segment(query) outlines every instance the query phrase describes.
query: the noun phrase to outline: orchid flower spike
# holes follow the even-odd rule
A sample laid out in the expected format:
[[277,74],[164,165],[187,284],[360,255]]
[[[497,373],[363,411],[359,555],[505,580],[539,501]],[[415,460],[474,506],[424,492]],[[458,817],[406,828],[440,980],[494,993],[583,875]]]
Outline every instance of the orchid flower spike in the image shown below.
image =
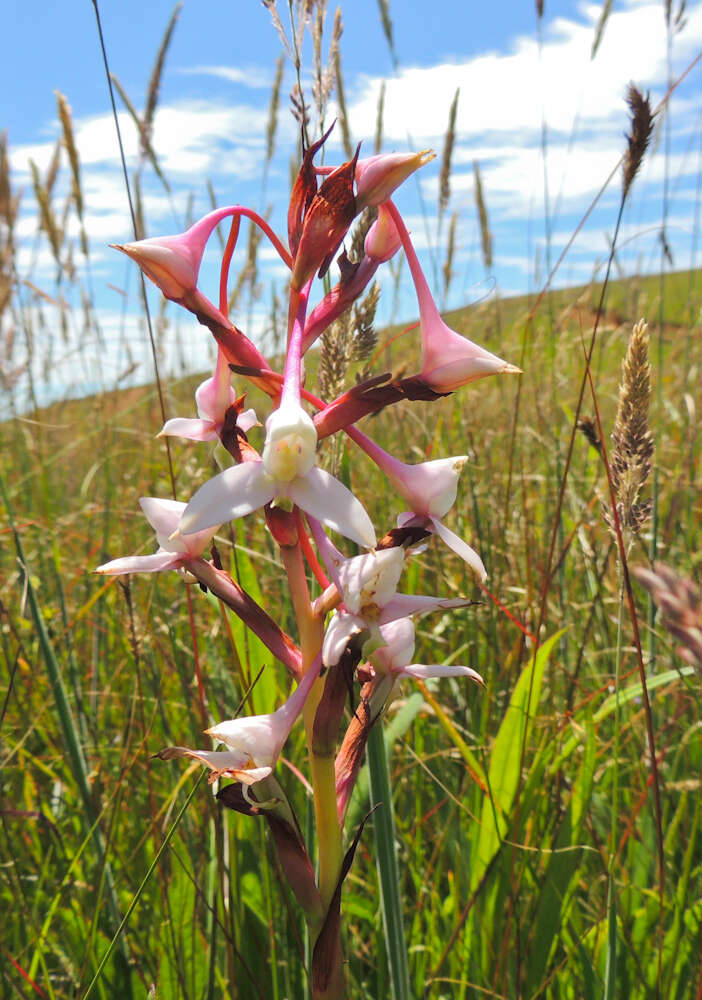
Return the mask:
[[429,531],[436,534],[458,555],[465,561],[482,583],[488,576],[480,556],[462,539],[443,524],[441,520],[453,506],[456,500],[459,475],[467,460],[466,456],[434,460],[412,465],[397,460],[356,428],[347,428],[347,433],[366,453],[388,477],[395,488],[409,504],[411,512],[399,516],[398,525],[403,527],[412,522],[420,524]]
[[[158,436],[174,436],[197,441],[208,441],[218,439],[224,425],[227,410],[237,402],[236,395],[231,385],[231,377],[228,361],[222,350],[218,349],[217,364],[213,376],[202,382],[195,393],[198,418],[170,418],[164,425]],[[249,409],[237,416],[237,425],[245,433],[258,423],[254,409]]]
[[190,757],[199,761],[211,770],[210,783],[222,776],[232,777],[246,785],[251,785],[262,780],[270,775],[295,722],[300,715],[310,691],[319,674],[322,661],[319,655],[303,677],[295,691],[279,709],[271,714],[223,721],[204,732],[225,744],[228,749],[219,751],[195,750],[179,746],[166,748],[155,756],[165,760],[182,757]]
[[520,373],[520,369],[498,357],[449,328],[442,320],[423,273],[405,225],[399,212],[392,202],[388,202],[388,207],[402,242],[416,289],[420,313],[420,324],[422,355],[422,370],[419,378],[436,393],[449,393],[476,379],[497,373]]
[[140,499],[139,503],[147,519],[156,532],[159,549],[153,555],[121,557],[97,567],[96,572],[107,575],[120,575],[135,572],[155,572],[174,569],[179,570],[192,560],[199,558],[210,543],[220,525],[212,526],[188,536],[174,535],[186,505],[174,500],[145,497]]

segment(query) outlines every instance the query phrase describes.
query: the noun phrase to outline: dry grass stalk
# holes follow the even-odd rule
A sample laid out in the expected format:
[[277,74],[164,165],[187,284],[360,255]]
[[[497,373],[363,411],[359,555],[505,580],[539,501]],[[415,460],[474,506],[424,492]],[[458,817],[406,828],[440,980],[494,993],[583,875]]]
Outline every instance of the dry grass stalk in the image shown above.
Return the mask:
[[381,23],[389,48],[394,64],[397,65],[397,59],[394,47],[393,27],[390,12],[388,0],[378,0]]
[[277,129],[278,115],[280,100],[280,93],[282,82],[284,67],[284,56],[281,54],[277,61],[276,72],[271,93],[268,120],[266,132],[266,147],[265,170],[267,172],[275,151],[275,141]]
[[48,197],[51,198],[60,167],[61,153],[61,140],[59,139],[54,146],[52,157],[48,168],[44,184],[45,189]]
[[142,119],[126,93],[119,80],[112,72],[110,78],[133,122],[138,132],[141,153],[147,157],[165,190],[170,193],[170,186],[161,168]]
[[[348,310],[322,334],[318,375],[320,391],[323,398],[332,399],[339,395],[344,389],[350,365],[363,362],[371,355],[377,344],[377,334],[373,325],[380,292],[378,284],[374,282],[361,301],[354,304],[353,308]],[[365,370],[360,375],[361,379],[367,376]]]
[[601,454],[602,448],[602,444],[599,435],[597,424],[591,417],[584,417],[577,422],[577,427],[596,451]]
[[[290,94],[291,113],[293,117],[299,124],[303,133],[306,134],[307,127],[309,124],[309,111],[306,105],[304,95],[297,83],[295,83]],[[299,163],[297,163],[295,170],[295,178],[299,169]]]
[[72,124],[72,114],[71,107],[66,97],[56,90],[57,107],[63,131],[64,143],[68,156],[72,179],[72,192],[78,216],[82,221],[83,213],[83,204],[80,177],[80,164]]
[[377,207],[368,207],[361,214],[357,220],[353,231],[351,235],[350,246],[348,257],[351,263],[360,263],[364,255],[364,246],[366,237],[371,226],[377,217],[378,213]]
[[443,292],[444,300],[447,298],[449,289],[453,276],[453,261],[455,253],[455,240],[457,221],[457,212],[454,211],[451,217],[448,234],[446,256],[442,270],[443,280]]
[[247,256],[245,264],[238,274],[236,283],[229,297],[229,311],[234,310],[244,287],[248,286],[251,297],[256,299],[261,291],[257,287],[258,272],[257,253],[262,234],[258,226],[250,224],[248,234]]
[[610,461],[612,480],[619,515],[623,528],[627,529],[632,537],[638,534],[650,514],[651,500],[640,502],[639,496],[649,477],[654,446],[648,422],[650,393],[650,379],[651,369],[648,359],[648,341],[647,324],[641,319],[633,328],[623,365],[617,412],[612,436],[613,446]]
[[456,92],[450,108],[448,126],[445,136],[439,182],[439,219],[440,221],[448,204],[450,196],[450,178],[452,153],[455,140],[455,129],[457,109],[460,87]]
[[276,0],[262,0],[263,5],[270,13],[274,28],[278,34],[280,39],[292,62],[295,64],[295,55],[287,36],[276,7]]
[[628,87],[626,99],[631,113],[631,128],[626,137],[628,146],[625,156],[622,181],[623,199],[627,196],[628,192],[639,169],[650,140],[653,128],[653,117],[648,96],[644,97],[632,82]]
[[12,235],[19,208],[20,196],[12,194],[9,160],[7,144],[7,134],[3,130],[0,134],[0,217],[8,228],[8,238]]
[[57,223],[52,206],[48,186],[42,184],[38,168],[35,161],[29,160],[35,196],[40,210],[40,229],[46,233],[56,263],[61,269],[62,265],[60,254],[63,243],[64,235]]
[[335,16],[334,29],[334,37],[337,43],[332,42],[332,50],[329,57],[333,59],[333,63],[339,113],[339,119],[345,153],[349,161],[353,156],[353,148],[351,136],[343,82],[339,41],[343,28],[341,16],[341,9],[337,8]]
[[375,154],[379,153],[382,147],[383,133],[383,121],[386,84],[384,79],[380,88],[377,111],[374,150]]
[[489,226],[487,210],[483,190],[480,168],[477,159],[473,164],[475,195],[476,207],[478,214],[481,238],[481,246],[484,266],[487,272],[491,270],[493,261],[493,244],[492,235]]
[[316,13],[311,30],[313,49],[313,76],[312,95],[318,117],[318,125],[321,130],[327,100],[333,86],[333,78],[330,72],[325,71],[322,55],[322,44],[324,24],[326,16],[326,0],[319,0],[316,7]]
[[[374,281],[362,300],[354,304],[353,310],[354,322],[354,338],[351,346],[350,359],[351,363],[359,363],[368,359],[376,348],[378,338],[374,325],[375,315],[380,293],[380,285]],[[361,379],[365,378],[367,373],[364,371],[361,375]]]
[[135,237],[137,240],[145,238],[146,233],[140,175],[136,172],[133,183],[134,193]]
[[83,200],[80,173],[80,162],[73,130],[71,106],[64,95],[56,90],[57,105],[63,131],[63,143],[68,155],[72,181],[72,189],[71,194],[76,210],[80,224],[80,235],[82,252],[86,258],[89,252],[87,236],[83,223]]
[[591,59],[594,59],[603,38],[605,27],[610,15],[612,7],[612,0],[605,0],[600,15],[596,29],[591,51]]
[[149,157],[151,153],[151,145],[153,133],[153,123],[156,110],[166,56],[182,6],[182,2],[178,2],[175,6],[165,32],[154,63],[147,91],[146,103],[142,120],[142,130],[140,130],[140,136],[142,140],[142,155]]
[[653,600],[661,612],[664,625],[681,644],[678,650],[680,656],[698,669],[702,669],[702,591],[691,579],[680,576],[671,568],[661,563],[655,563],[652,569],[637,567],[633,572],[638,581],[649,591]]

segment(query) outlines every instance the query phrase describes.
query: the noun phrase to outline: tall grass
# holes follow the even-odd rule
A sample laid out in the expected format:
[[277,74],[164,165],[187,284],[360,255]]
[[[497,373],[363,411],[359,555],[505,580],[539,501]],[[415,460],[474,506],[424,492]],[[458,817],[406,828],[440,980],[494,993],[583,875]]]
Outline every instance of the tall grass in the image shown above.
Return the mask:
[[[479,547],[489,573],[488,587],[465,614],[436,616],[418,628],[418,659],[440,653],[479,669],[488,687],[479,697],[455,681],[407,690],[389,713],[384,732],[392,795],[410,996],[433,998],[514,997],[582,998],[610,996],[692,998],[702,989],[699,945],[702,923],[701,673],[678,654],[679,636],[656,624],[656,670],[641,676],[630,614],[619,616],[621,556],[600,511],[609,496],[605,454],[617,411],[619,374],[632,326],[644,314],[656,349],[653,376],[663,399],[651,424],[658,472],[656,550],[685,577],[699,573],[702,513],[699,485],[700,429],[690,413],[691,375],[702,367],[702,346],[688,324],[699,309],[699,276],[666,274],[664,301],[656,277],[623,280],[549,293],[536,305],[525,297],[500,300],[500,353],[523,367],[520,386],[483,382],[481,392],[394,408],[373,435],[409,462],[440,453],[470,455],[452,527]],[[90,574],[92,566],[145,545],[136,502],[140,495],[170,495],[171,481],[157,433],[163,419],[156,389],[147,386],[54,404],[0,423],[0,466],[5,492],[0,520],[0,633],[3,651],[0,882],[4,911],[0,969],[3,996],[85,997],[163,997],[304,997],[306,984],[304,922],[285,888],[260,820],[222,809],[198,782],[198,767],[183,771],[151,757],[164,745],[198,740],[207,720],[230,717],[246,699],[254,711],[268,712],[286,695],[264,649],[229,611],[173,574],[115,584]],[[389,996],[394,970],[386,952],[376,861],[367,829],[360,841],[344,895],[350,997]],[[257,519],[248,519],[216,539],[224,561],[257,601],[283,609],[275,547]],[[432,545],[412,567],[407,589],[471,595],[473,585],[458,562]],[[46,242],[68,281],[66,248],[53,205],[51,178],[36,176],[35,190]],[[179,444],[172,449],[175,488],[184,490],[212,472],[207,452]],[[35,346],[12,238],[1,251],[21,335]],[[302,818],[311,806],[288,772],[302,761],[303,735],[295,729],[278,773]],[[381,330],[374,358],[377,371],[401,357],[412,365],[411,337]],[[391,527],[399,508],[373,469],[367,474],[373,521]],[[479,340],[495,306],[490,302],[448,316],[454,328]],[[166,387],[168,412],[190,412],[195,376]],[[80,205],[80,164],[70,149],[70,107],[59,97],[76,207]],[[364,773],[350,810],[358,825],[379,793]],[[608,326],[591,369],[584,363],[582,346],[598,321]],[[650,538],[644,526],[626,553],[630,565],[646,566]],[[659,778],[660,826],[651,795],[654,770],[646,728],[647,696]],[[686,628],[695,630],[693,583],[676,591]],[[13,219],[14,196],[5,166],[0,201],[4,221]],[[631,585],[643,638],[648,632],[645,591]],[[383,27],[396,60],[389,4],[380,4]],[[578,389],[589,370],[594,392],[579,408]],[[581,419],[590,418],[590,437],[575,433]],[[490,191],[480,189],[486,220]]]

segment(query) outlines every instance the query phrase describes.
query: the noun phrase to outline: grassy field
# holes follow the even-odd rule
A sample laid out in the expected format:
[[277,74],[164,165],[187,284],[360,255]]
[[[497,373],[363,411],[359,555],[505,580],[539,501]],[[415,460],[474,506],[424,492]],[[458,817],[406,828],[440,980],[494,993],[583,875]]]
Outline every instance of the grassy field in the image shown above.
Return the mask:
[[[700,579],[702,541],[700,271],[668,271],[664,274],[546,292],[543,296],[499,297],[445,315],[447,323],[524,371],[481,380],[435,402],[399,403],[361,421],[366,433],[407,463],[468,455],[448,526],[478,550],[489,573],[485,587],[436,538],[406,566],[402,592],[470,598],[472,605],[418,621],[416,662],[467,664],[482,674],[485,689],[458,678],[405,682],[371,738],[368,757],[349,806],[344,848],[351,843],[375,800],[384,738],[395,827],[386,800],[362,831],[342,899],[345,969],[350,999],[690,1000],[702,998],[702,672],[680,653],[700,643],[701,608],[686,608],[688,633],[674,637],[635,574],[655,556],[682,578]],[[13,418],[0,423],[0,827],[0,993],[3,998],[203,1000],[295,1000],[311,996],[309,968],[316,968],[304,919],[262,818],[221,808],[197,764],[154,757],[164,746],[199,746],[212,722],[275,710],[290,694],[290,681],[258,638],[211,593],[173,573],[112,577],[96,576],[95,567],[122,555],[153,552],[153,536],[138,507],[140,496],[189,498],[218,468],[211,446],[156,438],[165,416],[192,415],[196,375],[158,387],[126,388],[40,408],[15,407],[24,344],[47,380],[76,329],[83,345],[100,332],[70,104],[57,93],[61,137],[46,175],[32,165],[37,229],[28,274],[19,271],[19,195],[13,187],[6,136],[0,135],[0,375]],[[216,542],[225,569],[293,638],[299,635],[279,552],[259,512],[222,528]],[[293,67],[306,31],[313,35],[314,89],[293,91],[292,112],[304,132],[309,111],[328,125],[327,102],[335,86],[344,144],[352,159],[338,50],[342,21],[335,21],[327,67],[322,66],[321,17],[305,23],[315,4],[290,3]],[[317,459],[358,493],[381,537],[406,505],[354,444],[323,442]],[[148,171],[169,191],[151,140],[166,52],[180,11],[175,7],[155,63],[142,113],[116,85],[138,131],[140,155],[132,176],[138,232],[147,232],[140,182]],[[308,785],[296,779],[309,768],[304,728],[297,724],[276,768],[315,860],[315,813]],[[649,431],[655,452],[635,503],[625,504],[621,478],[614,492],[622,513],[639,520],[620,540],[612,529],[611,470],[622,447],[646,452]],[[637,432],[622,432],[622,409],[634,393],[621,368],[640,316],[649,322],[650,414],[639,390]],[[379,333],[370,373],[414,374],[421,368],[416,330],[395,326]],[[448,216],[457,92],[440,164],[436,246],[445,251],[444,294],[448,296],[457,213]],[[245,328],[264,298],[252,237],[225,292]],[[275,144],[284,56],[271,89],[262,198]],[[474,185],[485,274],[493,274],[488,215],[475,162]],[[171,305],[156,318],[157,338],[181,336]],[[33,280],[42,251],[57,273],[49,292]],[[395,853],[401,917],[386,901]],[[634,124],[648,118],[641,93],[628,91]],[[118,364],[133,370],[126,327],[121,327]],[[387,2],[380,0],[381,24],[397,67]],[[255,389],[246,399],[264,418],[271,404]],[[315,388],[319,354],[306,357],[308,385]],[[287,304],[269,324],[281,343]],[[613,5],[604,5],[593,56]],[[382,148],[382,89],[378,107],[377,148]],[[397,955],[406,957],[408,982],[402,987]],[[262,450],[263,429],[251,430],[252,445]]]
[[[452,325],[521,365],[524,375],[488,380],[435,404],[401,405],[365,422],[376,438],[408,462],[439,454],[469,454],[451,526],[479,548],[488,570],[487,593],[475,588],[459,561],[434,544],[415,562],[406,589],[475,596],[478,606],[422,621],[418,659],[436,663],[442,654],[477,668],[486,680],[485,692],[456,681],[406,686],[386,718],[412,997],[601,997],[616,939],[616,997],[699,996],[702,907],[700,676],[684,666],[667,631],[651,628],[647,594],[635,585],[657,755],[663,841],[659,844],[644,707],[629,614],[620,612],[618,557],[601,509],[608,488],[600,455],[578,432],[558,514],[560,491],[598,288],[554,292],[531,316],[527,299],[492,302],[450,316]],[[300,997],[305,992],[303,920],[280,881],[275,854],[256,819],[220,810],[203,782],[193,794],[200,769],[150,759],[164,744],[196,744],[209,720],[230,717],[269,656],[214,599],[168,575],[104,581],[90,571],[110,557],[153,549],[137,497],[170,494],[156,390],[149,386],[61,404],[0,425],[5,503],[1,509],[0,590],[3,652],[0,886],[4,911],[0,978],[4,996],[82,997],[124,914],[137,901],[93,995],[104,997]],[[658,555],[682,574],[700,572],[699,404],[702,345],[689,319],[699,311],[699,275],[669,275],[660,330],[660,281],[642,278],[612,286],[593,357],[594,381],[605,435],[612,430],[623,357],[634,320],[648,317],[654,366],[651,421],[659,486]],[[364,834],[343,896],[349,996],[390,995],[372,838]],[[276,553],[260,519],[252,516],[218,538],[219,549],[245,587],[269,609],[284,609]],[[351,454],[351,478],[363,486],[375,524],[390,527],[401,508],[374,471]],[[175,443],[173,457],[177,493],[186,496],[214,470],[206,449]],[[255,711],[269,711],[287,695],[287,681],[268,664],[249,699]],[[167,386],[168,413],[190,413],[195,378]],[[650,521],[629,553],[630,566],[648,564]],[[310,806],[284,765],[279,775],[303,817]],[[286,759],[303,767],[305,742],[298,726],[285,750]],[[408,358],[397,339],[377,359],[378,371]],[[352,806],[356,824],[367,810],[367,786],[361,782]],[[530,637],[541,624],[540,653],[532,668]],[[594,414],[587,394],[582,415]]]

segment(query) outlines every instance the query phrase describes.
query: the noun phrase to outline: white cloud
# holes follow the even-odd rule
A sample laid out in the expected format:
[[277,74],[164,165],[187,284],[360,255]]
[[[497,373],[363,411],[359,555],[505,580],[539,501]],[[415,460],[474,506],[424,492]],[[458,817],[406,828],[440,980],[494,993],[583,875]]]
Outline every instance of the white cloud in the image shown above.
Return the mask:
[[270,71],[257,67],[249,67],[245,69],[225,66],[211,66],[201,65],[193,67],[182,67],[176,71],[184,75],[197,75],[213,77],[256,89],[269,89],[271,82]]
[[[664,87],[667,73],[664,21],[660,3],[633,3],[611,14],[595,61],[589,57],[600,6],[583,6],[583,20],[558,18],[547,27],[541,52],[534,37],[521,36],[512,41],[509,51],[487,53],[468,59],[434,66],[402,68],[394,78],[386,81],[384,124],[385,144],[404,146],[409,134],[417,145],[437,143],[446,130],[449,105],[460,87],[456,129],[461,142],[502,133],[510,136],[515,144],[539,137],[544,115],[550,132],[569,135],[577,119],[595,129],[622,119],[624,93],[630,80],[636,80],[641,87]],[[361,82],[361,96],[350,104],[349,118],[356,133],[367,138],[374,135],[381,78],[368,78]],[[702,4],[687,10],[687,25],[675,41],[675,52],[682,65],[699,51],[702,41]]]

